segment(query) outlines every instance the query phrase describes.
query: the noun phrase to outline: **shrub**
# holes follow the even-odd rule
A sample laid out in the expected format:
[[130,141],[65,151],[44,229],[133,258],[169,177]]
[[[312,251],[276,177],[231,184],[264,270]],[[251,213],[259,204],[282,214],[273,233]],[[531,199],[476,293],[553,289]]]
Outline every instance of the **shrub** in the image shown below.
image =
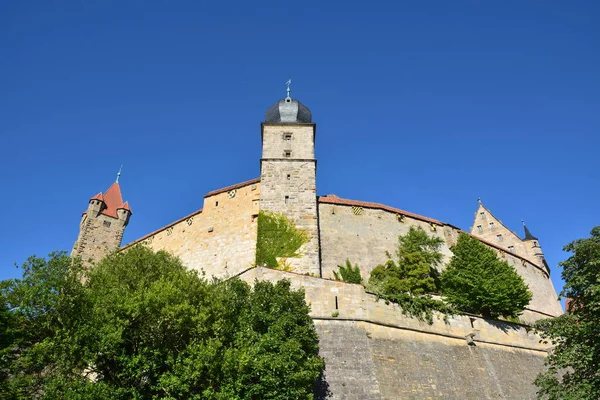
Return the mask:
[[282,214],[265,211],[260,211],[258,216],[256,258],[256,265],[287,270],[291,269],[287,262],[287,258],[296,258],[301,256],[299,250],[301,246],[309,241],[308,233],[296,227],[292,221],[291,221]]
[[443,302],[432,298],[428,293],[436,291],[438,271],[435,267],[442,261],[442,254],[438,251],[444,240],[438,238],[430,237],[423,229],[411,227],[408,233],[403,236],[399,236],[396,254],[396,260],[392,258],[391,254],[387,253],[388,259],[386,263],[378,266],[372,271],[369,279],[368,288],[377,294],[379,298],[396,303],[401,307],[404,314],[432,323],[433,311],[437,311],[446,314],[454,314],[454,309]]
[[457,243],[452,249],[454,254],[448,266],[441,275],[440,279],[442,295],[447,301],[463,311],[494,318],[501,316],[508,318],[515,318],[530,302],[532,295],[522,277],[505,261],[499,260],[495,252],[480,241],[464,233],[460,233]]
[[357,264],[353,266],[347,258],[345,265],[338,265],[339,272],[335,270],[333,273],[336,280],[351,283],[361,284],[363,280],[362,279],[360,268]]

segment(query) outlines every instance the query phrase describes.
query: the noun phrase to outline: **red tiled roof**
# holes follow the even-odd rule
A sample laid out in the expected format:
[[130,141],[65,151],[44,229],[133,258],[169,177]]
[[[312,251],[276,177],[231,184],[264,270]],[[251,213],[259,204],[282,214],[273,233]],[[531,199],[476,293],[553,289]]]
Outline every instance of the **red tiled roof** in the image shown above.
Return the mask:
[[440,221],[419,215],[385,205],[379,203],[359,201],[339,198],[338,196],[334,195],[329,195],[325,196],[318,196],[318,202],[322,203],[343,205],[361,207],[367,208],[378,209],[395,213],[400,214],[416,219],[427,222],[432,223],[439,225],[448,225]]
[[260,178],[256,178],[251,180],[250,180],[240,183],[226,187],[212,191],[206,194],[204,197],[205,198],[216,195],[217,194],[244,187],[249,185],[258,183],[260,182]]
[[101,192],[99,193],[90,199],[91,200],[89,201],[94,200],[104,201],[102,193]]
[[124,209],[130,212],[131,213],[132,213],[131,209],[128,203],[129,202],[125,202],[119,207],[117,208],[120,209]]
[[114,218],[118,218],[116,210],[121,207],[123,203],[122,197],[120,189],[119,183],[115,182],[110,186],[108,190],[104,193],[103,198],[105,204],[105,208],[100,213]]

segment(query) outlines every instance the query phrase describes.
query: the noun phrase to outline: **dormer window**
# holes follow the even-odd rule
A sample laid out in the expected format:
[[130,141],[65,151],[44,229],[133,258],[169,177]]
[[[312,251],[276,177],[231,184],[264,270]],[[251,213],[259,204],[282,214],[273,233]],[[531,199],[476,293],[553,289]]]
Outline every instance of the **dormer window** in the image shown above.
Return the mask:
[[499,235],[496,235],[498,241],[501,242],[503,241],[503,236],[501,234],[497,234]]
[[485,217],[485,212],[480,212],[479,214],[480,218],[485,218],[486,216]]
[[483,228],[482,225],[478,225],[477,228],[478,233],[482,233],[483,232]]
[[495,227],[495,226],[494,222],[490,222],[489,225],[490,229],[494,229]]

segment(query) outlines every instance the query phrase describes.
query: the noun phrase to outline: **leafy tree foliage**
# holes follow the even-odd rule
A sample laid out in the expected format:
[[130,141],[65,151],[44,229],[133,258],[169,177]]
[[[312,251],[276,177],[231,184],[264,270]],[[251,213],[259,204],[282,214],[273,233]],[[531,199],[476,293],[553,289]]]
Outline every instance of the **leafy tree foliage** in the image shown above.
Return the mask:
[[286,269],[285,259],[300,257],[299,248],[310,239],[305,231],[299,229],[288,219],[282,214],[265,211],[260,211],[258,217],[256,259],[256,265],[261,266],[266,266],[271,268]]
[[407,234],[399,237],[399,241],[395,259],[388,253],[388,260],[384,265],[379,265],[372,271],[369,279],[368,288],[373,291],[381,298],[396,303],[401,306],[404,314],[416,317],[431,323],[433,322],[433,311],[438,311],[445,314],[452,314],[455,310],[442,302],[431,297],[428,293],[437,291],[436,279],[439,274],[436,267],[442,260],[442,254],[438,251],[443,242],[441,238],[430,237],[423,229],[411,227]]
[[339,272],[334,270],[334,276],[336,280],[343,281],[348,283],[352,283],[361,284],[362,282],[362,277],[359,265],[353,265],[347,258],[345,265],[338,265]]
[[515,318],[530,302],[532,295],[523,279],[507,262],[499,260],[495,252],[476,239],[464,233],[460,233],[457,243],[452,249],[454,255],[449,264],[440,277],[441,287],[441,292],[445,299],[462,311],[480,314],[487,318],[502,316],[509,318]]
[[438,251],[443,242],[442,238],[430,237],[423,229],[411,227],[407,234],[399,237],[399,243],[396,252],[396,259],[392,258],[391,254],[387,253],[388,260],[385,264],[377,266],[371,273],[369,281],[370,287],[380,293],[389,294],[409,293],[419,295],[436,291],[436,283],[435,278],[437,274],[436,265],[442,261],[442,254]]
[[570,313],[555,318],[539,321],[536,325],[540,334],[546,342],[552,342],[556,346],[547,359],[548,370],[537,377],[535,383],[540,389],[538,397],[553,400],[572,400],[597,399],[600,392],[600,225],[591,230],[591,237],[574,241],[564,247],[565,251],[574,253],[571,257],[559,264],[563,269],[562,274],[565,285],[560,296],[572,299]]
[[145,247],[137,246],[126,251],[110,255],[91,270],[83,283],[80,265],[62,253],[53,254],[49,259],[31,258],[23,266],[24,279],[5,282],[2,293],[4,312],[8,309],[9,327],[14,334],[8,346],[3,342],[2,356],[9,353],[2,389],[2,398],[13,399],[45,398],[56,399],[312,399],[313,384],[323,369],[323,361],[318,355],[317,336],[302,292],[291,290],[289,280],[276,283],[258,282],[252,287],[238,279],[208,282],[183,266],[179,260],[165,252],[154,253]]

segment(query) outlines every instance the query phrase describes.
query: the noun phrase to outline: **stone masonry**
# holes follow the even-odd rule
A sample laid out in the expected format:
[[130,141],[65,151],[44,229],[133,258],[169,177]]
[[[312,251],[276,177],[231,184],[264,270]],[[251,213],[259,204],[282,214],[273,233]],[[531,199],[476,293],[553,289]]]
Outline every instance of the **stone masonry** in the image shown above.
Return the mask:
[[298,259],[291,259],[287,260],[297,272],[320,275],[319,256],[319,237],[316,192],[316,161],[314,155],[315,124],[283,123],[262,123],[262,132],[261,189],[260,210],[283,214],[309,235],[309,242],[302,246],[300,250],[302,256]]

